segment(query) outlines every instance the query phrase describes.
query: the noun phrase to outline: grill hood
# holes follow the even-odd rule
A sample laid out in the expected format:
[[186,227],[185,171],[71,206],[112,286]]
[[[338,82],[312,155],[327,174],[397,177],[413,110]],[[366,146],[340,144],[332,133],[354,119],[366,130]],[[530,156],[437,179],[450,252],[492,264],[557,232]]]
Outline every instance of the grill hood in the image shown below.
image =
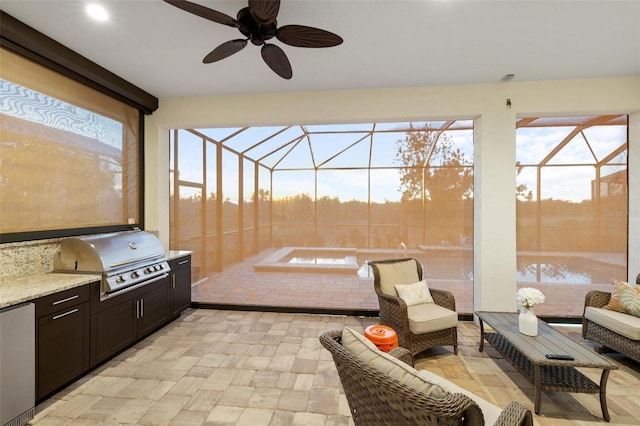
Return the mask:
[[159,239],[152,234],[145,231],[126,231],[124,232],[65,238],[61,241],[59,250],[54,257],[54,269],[58,271],[66,271],[108,273],[135,265],[165,259],[164,249]]

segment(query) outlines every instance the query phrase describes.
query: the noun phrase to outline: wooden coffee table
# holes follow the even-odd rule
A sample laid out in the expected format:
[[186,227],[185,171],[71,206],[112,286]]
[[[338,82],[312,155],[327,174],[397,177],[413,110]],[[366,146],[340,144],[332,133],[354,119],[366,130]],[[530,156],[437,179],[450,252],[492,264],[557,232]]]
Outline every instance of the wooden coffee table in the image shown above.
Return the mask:
[[[540,414],[541,391],[555,391],[579,393],[599,393],[603,419],[610,421],[606,399],[606,385],[610,371],[619,368],[616,364],[592,350],[577,343],[551,327],[543,321],[538,320],[538,336],[533,337],[518,333],[518,313],[490,312],[479,311],[475,313],[479,319],[481,333],[479,351],[483,350],[484,339],[486,340],[535,386],[535,413]],[[575,368],[578,367],[602,369],[601,379],[598,385]],[[546,358],[546,354],[563,354],[571,356],[574,360],[554,360]],[[484,323],[488,324],[495,332],[485,333]]]

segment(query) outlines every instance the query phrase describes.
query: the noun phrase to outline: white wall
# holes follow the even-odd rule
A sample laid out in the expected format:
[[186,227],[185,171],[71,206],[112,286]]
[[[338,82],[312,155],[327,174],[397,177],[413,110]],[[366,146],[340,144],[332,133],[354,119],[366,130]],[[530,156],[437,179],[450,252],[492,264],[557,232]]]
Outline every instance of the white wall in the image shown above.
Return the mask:
[[[516,83],[512,82],[486,85],[407,88],[371,90],[247,95],[193,98],[160,99],[160,108],[146,119],[145,152],[145,221],[147,230],[157,231],[166,249],[169,241],[169,165],[168,129],[175,128],[319,124],[472,118],[476,120],[474,158],[475,163],[474,210],[475,239],[474,244],[475,310],[515,310],[516,263],[515,208],[515,118],[521,116],[630,114],[630,184],[629,276],[640,271],[640,76],[624,78]],[[511,109],[506,106],[506,98],[511,99]]]

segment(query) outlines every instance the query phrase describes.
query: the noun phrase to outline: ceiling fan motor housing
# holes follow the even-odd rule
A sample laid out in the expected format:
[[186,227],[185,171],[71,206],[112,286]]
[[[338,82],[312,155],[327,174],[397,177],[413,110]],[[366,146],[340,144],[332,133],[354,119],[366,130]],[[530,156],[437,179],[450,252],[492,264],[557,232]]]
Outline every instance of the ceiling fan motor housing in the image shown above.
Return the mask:
[[277,22],[275,19],[271,22],[265,23],[258,23],[254,18],[250,11],[249,7],[246,7],[239,10],[237,14],[237,21],[241,24],[238,29],[244,35],[251,41],[251,43],[257,46],[263,45],[265,41],[275,37],[277,26]]

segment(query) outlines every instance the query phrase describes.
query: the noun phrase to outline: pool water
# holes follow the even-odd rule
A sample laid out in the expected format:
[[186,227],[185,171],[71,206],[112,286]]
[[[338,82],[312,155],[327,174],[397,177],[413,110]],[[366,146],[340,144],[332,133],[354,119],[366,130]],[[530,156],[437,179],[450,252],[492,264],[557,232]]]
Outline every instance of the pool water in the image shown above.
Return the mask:
[[303,265],[357,265],[357,259],[353,256],[347,256],[342,258],[326,257],[293,257],[286,262],[290,264]]
[[517,282],[575,283],[580,284],[603,283],[608,283],[614,278],[626,277],[626,268],[621,265],[617,265],[609,263],[599,263],[589,259],[577,257],[558,257],[554,258],[544,257],[540,258],[522,257],[518,257]]
[[[600,262],[580,256],[562,256],[518,255],[517,260],[517,281],[523,283],[564,283],[579,284],[608,283],[614,278],[623,278],[627,275],[625,266],[604,262]],[[362,278],[373,278],[373,271],[367,262],[372,258],[379,258],[380,253],[344,249],[318,248],[309,249],[301,248],[293,248],[271,263],[271,269],[284,270],[288,268],[313,268],[318,272],[327,271],[345,273],[357,271],[357,275]],[[474,277],[472,252],[461,255],[423,254],[412,254],[423,264],[423,276],[427,279],[435,279],[473,281]],[[310,269],[299,269],[307,271]]]

